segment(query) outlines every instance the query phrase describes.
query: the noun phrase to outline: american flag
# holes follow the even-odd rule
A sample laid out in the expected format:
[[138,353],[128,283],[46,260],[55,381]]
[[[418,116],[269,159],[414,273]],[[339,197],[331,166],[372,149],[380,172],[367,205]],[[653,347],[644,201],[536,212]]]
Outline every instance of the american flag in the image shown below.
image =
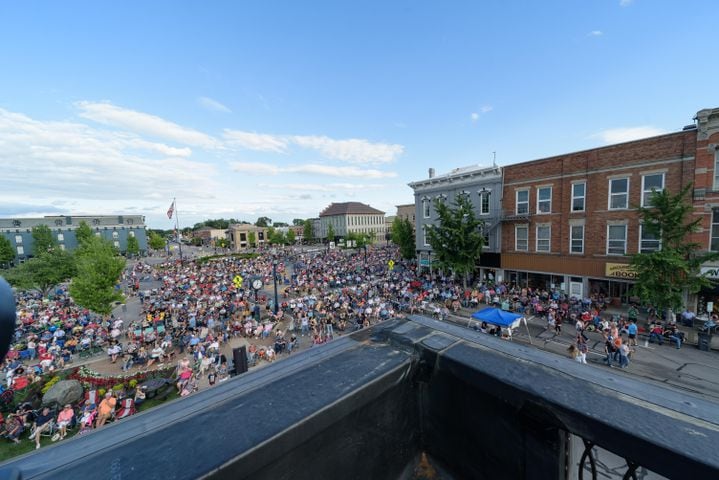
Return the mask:
[[175,206],[175,202],[173,199],[173,201],[167,212],[168,218],[171,219],[173,215]]

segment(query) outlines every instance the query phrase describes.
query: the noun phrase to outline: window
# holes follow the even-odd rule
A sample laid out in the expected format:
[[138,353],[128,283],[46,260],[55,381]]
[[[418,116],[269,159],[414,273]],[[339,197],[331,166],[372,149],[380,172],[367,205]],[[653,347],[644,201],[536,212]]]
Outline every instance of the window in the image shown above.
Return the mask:
[[112,233],[112,237],[113,239],[117,239],[119,235],[120,234],[116,231],[113,231]]
[[552,187],[541,187],[537,189],[537,214],[551,213]]
[[528,251],[528,225],[516,225],[515,228],[515,250],[520,251]]
[[423,211],[423,215],[425,219],[430,217],[430,203],[429,199],[426,198],[422,200]]
[[425,227],[423,230],[423,245],[425,246],[429,246],[429,243],[427,234],[427,230],[432,227],[428,226],[425,226]]
[[715,190],[719,190],[719,150],[715,150],[714,171],[714,182],[713,189]]
[[129,237],[135,237],[135,232],[133,231],[129,231],[128,233]]
[[490,213],[490,197],[491,191],[480,191],[479,195],[480,195],[480,215],[486,215]]
[[619,179],[610,179],[609,194],[609,209],[624,209],[628,208],[628,202],[629,180],[628,178],[621,178]]
[[20,255],[24,255],[24,247],[20,245],[19,245],[15,248],[17,248],[17,254]]
[[607,232],[607,255],[626,255],[626,233],[627,225],[609,225]]
[[551,226],[547,224],[545,225],[537,225],[536,230],[536,252],[550,252],[551,234]]
[[584,234],[584,225],[570,225],[570,254],[583,254]]
[[120,248],[118,247],[120,246],[119,241],[114,241],[113,244],[116,248]]
[[645,175],[642,178],[642,197],[641,206],[651,206],[651,196],[653,191],[661,192],[664,188],[664,173],[659,173],[655,174]]
[[102,236],[101,235],[101,233],[99,232],[95,232],[95,236],[98,237]]
[[62,233],[58,233],[57,235],[57,239],[59,242],[63,242],[64,240],[64,234]]
[[64,251],[66,247],[64,244],[60,244],[59,247],[60,249]]
[[710,251],[719,251],[719,209],[713,209],[712,216],[711,240],[710,247]]
[[516,190],[516,214],[529,214],[529,190]]
[[572,184],[572,197],[571,212],[581,212],[585,210],[586,184],[585,182]]
[[23,243],[23,237],[20,235],[16,235],[15,238],[15,243],[19,245]]
[[640,238],[639,253],[649,253],[660,250],[661,246],[661,239],[655,235],[650,232],[644,225],[640,225]]

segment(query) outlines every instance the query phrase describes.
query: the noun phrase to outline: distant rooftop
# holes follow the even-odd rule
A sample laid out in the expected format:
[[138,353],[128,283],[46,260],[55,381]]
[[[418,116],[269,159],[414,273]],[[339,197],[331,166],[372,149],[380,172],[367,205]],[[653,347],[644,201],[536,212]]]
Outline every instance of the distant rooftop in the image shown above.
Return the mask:
[[370,206],[359,202],[345,202],[343,203],[332,203],[320,213],[320,217],[341,215],[354,214],[377,214],[382,215],[385,213]]

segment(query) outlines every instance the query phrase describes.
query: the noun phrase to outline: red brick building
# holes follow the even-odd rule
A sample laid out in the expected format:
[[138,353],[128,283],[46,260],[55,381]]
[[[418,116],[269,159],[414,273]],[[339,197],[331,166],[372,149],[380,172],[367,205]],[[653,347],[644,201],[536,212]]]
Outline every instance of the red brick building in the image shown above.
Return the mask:
[[[719,251],[719,108],[699,110],[696,117],[697,127],[697,138],[694,185],[694,213],[702,219],[701,229],[693,240],[711,251]],[[719,286],[700,292],[697,299],[697,308],[699,313],[706,311],[707,303],[713,302],[715,311],[719,309]],[[711,265],[705,265],[702,272],[711,278],[719,280],[719,261]]]
[[[628,300],[633,274],[627,267],[631,253],[659,248],[659,242],[643,231],[637,213],[637,206],[646,202],[653,188],[677,192],[683,185],[695,181],[695,157],[697,153],[697,129],[693,125],[682,131],[650,138],[532,161],[504,167],[502,207],[503,211],[501,268],[504,280],[524,286],[561,289],[578,297],[585,297],[594,292],[602,293],[623,304]],[[713,142],[719,143],[719,134],[712,134]],[[715,199],[719,209],[719,188]]]

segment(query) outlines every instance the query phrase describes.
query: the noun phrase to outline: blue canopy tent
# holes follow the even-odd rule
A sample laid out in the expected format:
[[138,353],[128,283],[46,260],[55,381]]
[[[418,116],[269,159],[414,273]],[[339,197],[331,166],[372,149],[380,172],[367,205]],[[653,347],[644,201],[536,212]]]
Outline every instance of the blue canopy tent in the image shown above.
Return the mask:
[[[472,314],[471,318],[480,322],[484,322],[504,328],[508,330],[511,338],[511,329],[517,328],[522,322],[527,326],[526,320],[522,315],[504,311],[498,308],[486,308]],[[527,334],[529,335],[529,331],[527,327]],[[531,344],[531,335],[529,338]]]

